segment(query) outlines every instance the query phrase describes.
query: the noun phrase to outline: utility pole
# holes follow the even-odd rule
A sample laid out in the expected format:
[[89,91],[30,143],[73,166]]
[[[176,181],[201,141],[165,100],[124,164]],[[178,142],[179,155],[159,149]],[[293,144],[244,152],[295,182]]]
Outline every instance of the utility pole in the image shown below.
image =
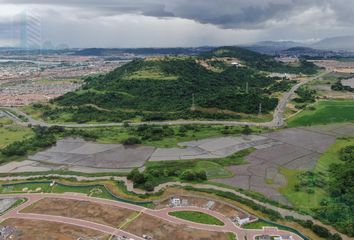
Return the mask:
[[246,83],[246,94],[250,93],[249,92],[249,85],[247,81]]
[[195,111],[196,110],[195,101],[195,96],[193,92],[192,97],[192,102],[191,111]]
[[261,115],[262,113],[262,102],[261,104],[260,102],[259,107],[258,115]]

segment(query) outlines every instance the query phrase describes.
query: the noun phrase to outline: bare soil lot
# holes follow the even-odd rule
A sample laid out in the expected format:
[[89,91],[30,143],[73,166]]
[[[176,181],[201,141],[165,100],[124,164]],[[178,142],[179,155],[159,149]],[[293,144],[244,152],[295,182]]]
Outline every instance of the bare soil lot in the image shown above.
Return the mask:
[[167,222],[150,216],[145,214],[143,214],[124,228],[124,230],[132,233],[139,236],[146,235],[152,236],[154,240],[164,240],[168,239],[189,240],[228,240],[228,236],[224,233],[220,233],[205,231],[194,229],[189,228],[183,225],[178,225]]
[[134,211],[126,209],[100,204],[85,201],[69,200],[65,199],[45,198],[35,203],[31,206],[23,210],[22,212],[27,213],[34,213],[67,217],[80,219],[94,222],[114,227],[116,227],[126,219],[134,213]]
[[107,239],[108,236],[96,231],[90,229],[86,229],[66,224],[57,223],[42,221],[33,220],[13,219],[9,219],[2,223],[2,225],[7,225],[16,228],[16,237],[12,240],[76,240],[80,237],[92,239],[102,240]]
[[55,146],[45,151],[36,154],[30,157],[30,160],[59,165],[79,166],[86,167],[91,167],[99,169],[119,169],[139,167],[143,165],[153,152],[155,148],[147,146],[131,146],[127,147],[120,144],[100,144],[86,141],[79,138],[66,138],[68,139],[59,140]]
[[161,202],[160,201],[156,207],[156,209],[161,209],[169,207],[170,199],[172,197],[177,197],[181,199],[189,201],[188,202],[188,206],[194,206],[204,208],[209,201],[213,201],[214,205],[210,208],[210,210],[221,213],[222,214],[229,217],[236,216],[243,214],[245,214],[235,207],[230,205],[226,203],[224,203],[211,199],[201,197],[182,195],[184,196],[171,196],[165,199],[164,198]]

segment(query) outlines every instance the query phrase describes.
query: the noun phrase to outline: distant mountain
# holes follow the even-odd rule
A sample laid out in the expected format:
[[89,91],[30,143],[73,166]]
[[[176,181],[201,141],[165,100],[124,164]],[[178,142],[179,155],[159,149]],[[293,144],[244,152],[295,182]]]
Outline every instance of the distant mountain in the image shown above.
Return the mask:
[[338,37],[326,38],[317,42],[310,44],[301,43],[292,41],[264,41],[258,42],[251,44],[242,46],[250,50],[265,54],[274,55],[280,55],[289,50],[291,51],[304,53],[305,55],[309,55],[313,56],[317,54],[323,56],[328,55],[332,55],[326,51],[339,51],[343,52],[348,51],[354,51],[354,36],[340,36]]
[[213,47],[198,47],[194,48],[192,47],[190,48],[90,48],[78,50],[74,53],[75,55],[86,56],[111,56],[127,54],[144,55],[182,55],[180,54],[187,55],[197,55],[203,52],[207,52],[215,48]]
[[292,41],[262,41],[254,44],[254,46],[259,46],[272,47],[272,48],[281,50],[282,49],[287,49],[295,47],[304,46],[305,46],[305,44]]
[[354,51],[354,36],[341,36],[337,37],[327,38],[320,41],[311,45],[310,46],[310,47],[318,49],[343,50],[350,51]]
[[296,42],[290,41],[260,41],[262,42],[258,42],[248,45],[247,45],[242,46],[250,50],[265,54],[273,55],[277,55],[280,52],[287,49],[295,47],[300,47],[305,46],[304,44]]

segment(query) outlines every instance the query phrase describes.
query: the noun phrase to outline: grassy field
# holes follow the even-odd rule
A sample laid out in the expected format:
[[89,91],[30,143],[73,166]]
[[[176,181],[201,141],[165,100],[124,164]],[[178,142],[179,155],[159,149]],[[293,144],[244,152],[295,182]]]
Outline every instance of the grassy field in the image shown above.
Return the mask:
[[32,135],[32,131],[28,128],[21,127],[13,125],[10,121],[9,121],[4,118],[5,119],[0,119],[0,149],[11,143],[15,141],[21,140],[24,138]]
[[340,162],[341,161],[339,157],[339,151],[343,148],[350,145],[354,145],[354,138],[345,138],[341,139],[337,139],[335,143],[329,148],[326,151],[320,158],[317,162],[314,172],[327,172],[328,169],[331,164]]
[[193,222],[204,224],[215,225],[217,225],[221,226],[225,224],[224,223],[218,219],[212,216],[201,212],[191,211],[177,211],[175,212],[170,212],[169,215],[186,220]]
[[168,75],[162,72],[157,69],[144,69],[146,70],[142,70],[131,73],[129,76],[124,77],[125,80],[177,80],[178,78],[178,76],[170,75]]
[[314,105],[315,110],[310,109],[306,109],[292,118],[288,119],[288,127],[308,126],[313,125],[326,124],[333,123],[350,122],[354,122],[354,101],[348,100],[334,100],[332,101],[321,101]]
[[285,176],[287,180],[287,184],[278,190],[288,199],[288,200],[294,207],[303,211],[307,213],[311,213],[312,209],[318,207],[323,199],[327,197],[327,193],[324,189],[316,187],[313,188],[314,192],[310,193],[303,191],[295,191],[295,185],[299,183],[298,176],[302,171],[296,170],[292,170],[282,168],[284,169],[280,169],[281,174]]
[[233,173],[229,171],[219,164],[215,162],[205,161],[198,161],[195,167],[194,168],[195,171],[205,171],[207,175],[208,179],[225,178],[233,177],[234,175]]

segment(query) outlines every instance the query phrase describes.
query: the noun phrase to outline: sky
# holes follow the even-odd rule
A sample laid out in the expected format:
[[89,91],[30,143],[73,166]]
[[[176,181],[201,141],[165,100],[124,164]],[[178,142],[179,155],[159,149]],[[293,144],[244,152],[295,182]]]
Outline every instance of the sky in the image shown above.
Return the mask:
[[51,42],[53,46],[64,43],[71,47],[182,47],[236,45],[266,40],[282,41],[289,40],[305,42],[313,42],[323,38],[346,35],[354,35],[354,0],[0,0],[0,46],[18,46],[21,42],[21,33],[26,29],[28,38],[33,42]]

